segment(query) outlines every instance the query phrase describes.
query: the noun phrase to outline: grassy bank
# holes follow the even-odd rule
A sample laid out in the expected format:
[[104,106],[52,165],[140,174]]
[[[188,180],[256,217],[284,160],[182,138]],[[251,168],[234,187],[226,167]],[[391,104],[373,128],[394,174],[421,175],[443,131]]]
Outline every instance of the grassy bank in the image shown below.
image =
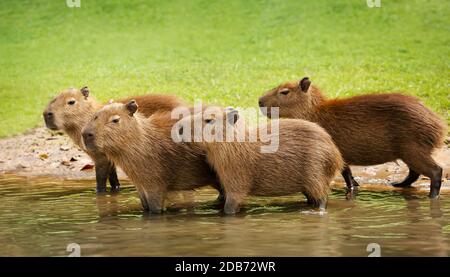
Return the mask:
[[343,96],[380,91],[401,91],[420,97],[430,107],[448,119],[449,106],[450,2],[437,0],[424,1],[414,0],[382,1],[382,8],[368,8],[365,0],[339,1],[311,0],[259,1],[241,0],[214,1],[206,0],[125,1],[81,1],[81,8],[67,8],[65,0],[44,1],[4,0],[0,2],[0,115],[2,119],[0,137],[20,133],[42,122],[41,113],[49,99],[61,89],[88,85],[95,96],[102,100],[147,92],[161,92],[174,93],[189,101],[197,99],[224,105],[243,106],[256,106],[258,96],[282,81],[293,80],[307,75],[331,96]]

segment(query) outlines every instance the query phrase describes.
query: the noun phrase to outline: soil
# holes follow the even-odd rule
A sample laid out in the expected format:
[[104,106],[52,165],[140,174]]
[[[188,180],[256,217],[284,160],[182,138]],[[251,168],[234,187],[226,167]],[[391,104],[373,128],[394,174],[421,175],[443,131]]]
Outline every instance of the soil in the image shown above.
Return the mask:
[[[0,174],[12,173],[17,175],[29,177],[46,176],[51,176],[56,178],[73,179],[95,179],[94,165],[90,158],[65,135],[60,132],[54,132],[49,130],[44,127],[38,127],[22,135],[17,136],[0,140]],[[373,189],[395,189],[388,185],[389,183],[403,179],[407,174],[408,170],[406,166],[403,162],[399,161],[373,166],[352,166],[352,170],[356,180],[360,183],[361,187],[369,186]],[[446,142],[445,146],[437,151],[434,156],[437,161],[444,169],[442,191],[450,191],[450,154],[449,137]],[[415,189],[422,191],[429,191],[429,179],[422,176],[414,185]],[[341,176],[337,176],[335,186],[341,187],[344,186]],[[127,179],[126,175],[118,168],[118,174],[120,179]]]

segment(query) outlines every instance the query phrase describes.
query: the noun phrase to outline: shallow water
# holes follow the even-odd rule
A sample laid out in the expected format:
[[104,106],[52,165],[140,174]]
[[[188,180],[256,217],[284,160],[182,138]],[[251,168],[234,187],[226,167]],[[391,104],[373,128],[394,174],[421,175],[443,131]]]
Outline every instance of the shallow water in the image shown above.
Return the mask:
[[195,192],[195,201],[190,204],[182,196],[172,197],[169,211],[161,215],[150,215],[142,211],[136,191],[129,183],[123,182],[123,190],[117,194],[96,195],[94,191],[94,181],[66,181],[47,178],[27,179],[10,175],[0,176],[0,256],[66,256],[71,254],[65,250],[68,244],[75,243],[80,245],[81,256],[307,256],[366,256],[370,254],[366,249],[368,244],[375,243],[380,245],[381,256],[450,256],[450,194],[444,192],[439,200],[430,201],[424,193],[360,189],[357,198],[351,201],[346,201],[344,189],[333,189],[326,214],[321,215],[304,205],[304,197],[300,195],[278,198],[251,198],[245,206],[245,211],[238,216],[230,217],[222,216],[219,209],[214,206],[215,192],[211,189],[205,189]]

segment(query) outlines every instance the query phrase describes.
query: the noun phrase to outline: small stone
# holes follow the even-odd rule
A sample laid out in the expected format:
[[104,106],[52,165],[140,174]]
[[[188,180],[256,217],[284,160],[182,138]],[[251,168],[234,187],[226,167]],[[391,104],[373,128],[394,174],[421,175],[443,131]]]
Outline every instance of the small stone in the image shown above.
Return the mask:
[[60,150],[65,151],[71,150],[70,149],[70,147],[66,145],[64,145],[60,147]]
[[65,160],[61,162],[61,164],[66,166],[70,166],[70,162]]
[[16,167],[16,168],[21,169],[22,169],[29,167],[21,163],[19,163]]
[[44,160],[48,158],[49,157],[47,153],[41,153],[40,155],[39,153],[39,158],[42,160]]

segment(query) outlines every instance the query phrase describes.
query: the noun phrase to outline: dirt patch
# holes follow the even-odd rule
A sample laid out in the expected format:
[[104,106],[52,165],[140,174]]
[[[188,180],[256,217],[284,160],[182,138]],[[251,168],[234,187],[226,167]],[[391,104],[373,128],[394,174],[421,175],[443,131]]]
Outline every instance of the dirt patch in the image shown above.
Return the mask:
[[[25,134],[10,138],[0,140],[0,174],[13,173],[18,175],[31,177],[36,176],[50,176],[68,179],[95,179],[95,173],[91,159],[64,134],[57,132],[53,132],[43,127],[39,127],[30,131]],[[408,170],[404,162],[398,161],[375,166],[359,167],[352,167],[355,178],[363,187],[369,186],[373,189],[395,189],[387,185],[392,182],[402,180],[407,174]],[[450,191],[450,148],[448,142],[444,148],[438,150],[434,156],[437,161],[444,169],[443,179],[444,179],[442,191]],[[429,191],[429,179],[422,175],[418,182],[414,184],[414,188],[424,191]],[[336,186],[343,186],[343,181],[341,177],[337,175],[336,180]],[[126,175],[119,168],[118,173],[120,179],[127,179]]]
[[[94,164],[88,155],[72,142],[69,137],[59,132],[53,132],[43,127],[39,127],[30,131],[25,134],[10,138],[0,140],[0,174],[8,173],[12,173],[23,176],[51,176],[69,179],[95,179]],[[118,177],[127,178],[124,173],[120,172]]]

